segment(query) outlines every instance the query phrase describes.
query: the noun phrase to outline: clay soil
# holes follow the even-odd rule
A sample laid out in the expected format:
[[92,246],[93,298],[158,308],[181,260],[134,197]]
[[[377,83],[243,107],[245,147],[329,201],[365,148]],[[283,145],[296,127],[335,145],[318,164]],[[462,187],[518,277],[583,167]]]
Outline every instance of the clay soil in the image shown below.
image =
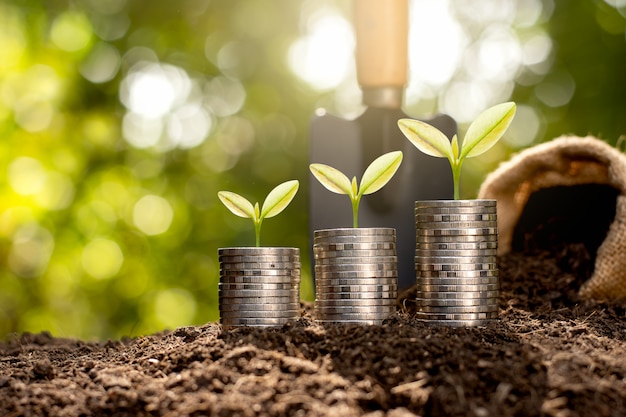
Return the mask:
[[303,319],[278,329],[243,328],[226,331],[216,324],[183,328],[134,339],[96,343],[56,338],[44,333],[15,335],[0,345],[0,416],[210,416],[251,415],[427,416],[626,416],[626,323],[624,307],[579,301],[576,291],[589,276],[592,262],[584,246],[570,245],[556,251],[508,255],[499,259],[501,283],[501,319],[484,328],[446,328],[429,326],[412,318],[411,289],[400,297],[397,313],[380,326],[336,325],[322,327],[312,320],[310,305],[303,305]]

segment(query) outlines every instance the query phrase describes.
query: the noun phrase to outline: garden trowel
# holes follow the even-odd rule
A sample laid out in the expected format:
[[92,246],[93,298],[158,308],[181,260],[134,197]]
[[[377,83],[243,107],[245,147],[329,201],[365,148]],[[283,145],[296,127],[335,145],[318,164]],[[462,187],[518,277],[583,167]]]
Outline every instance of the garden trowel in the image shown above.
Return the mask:
[[[311,123],[310,162],[326,164],[338,169],[351,178],[355,176],[360,179],[368,165],[379,156],[390,151],[401,150],[404,154],[402,165],[390,182],[378,192],[363,197],[359,211],[359,227],[391,227],[396,228],[399,281],[400,289],[408,288],[415,283],[414,261],[415,241],[414,201],[420,200],[453,198],[453,186],[451,169],[446,158],[433,158],[418,151],[403,135],[397,125],[398,119],[408,117],[401,109],[404,88],[407,80],[408,0],[354,0],[354,19],[357,44],[356,49],[357,76],[367,110],[355,120],[345,120],[318,110]],[[330,193],[311,174],[309,180],[310,232],[312,249],[313,230],[352,226],[352,211],[348,196]],[[450,138],[456,133],[456,122],[448,115],[437,115],[429,119],[421,119],[436,127]]]

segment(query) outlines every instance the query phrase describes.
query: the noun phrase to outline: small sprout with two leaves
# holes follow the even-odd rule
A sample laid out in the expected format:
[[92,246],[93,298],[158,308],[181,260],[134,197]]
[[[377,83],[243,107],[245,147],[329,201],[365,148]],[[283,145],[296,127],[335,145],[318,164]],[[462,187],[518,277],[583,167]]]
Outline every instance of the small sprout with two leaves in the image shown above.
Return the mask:
[[489,150],[503,135],[511,123],[516,111],[516,105],[512,101],[496,105],[484,111],[471,123],[461,144],[459,142],[456,135],[450,140],[438,129],[426,123],[411,119],[399,119],[398,125],[403,134],[422,152],[428,155],[436,157],[444,157],[448,159],[452,169],[454,185],[454,199],[459,199],[459,191],[460,173],[463,162],[467,158],[478,156]]
[[366,169],[358,187],[356,176],[350,181],[347,176],[337,169],[323,164],[310,164],[310,170],[317,180],[327,189],[335,193],[348,195],[352,203],[353,217],[353,227],[358,229],[358,213],[360,201],[363,195],[371,194],[379,190],[389,182],[398,169],[402,161],[403,155],[401,151],[394,151],[385,154],[374,160]]
[[256,246],[260,247],[260,236],[261,226],[264,219],[273,217],[282,212],[288,206],[295,196],[299,187],[299,181],[295,180],[291,180],[283,183],[277,186],[268,194],[260,209],[258,201],[254,205],[246,199],[238,194],[227,191],[222,191],[218,192],[218,197],[227,208],[234,214],[240,217],[252,219],[254,224],[256,240]]

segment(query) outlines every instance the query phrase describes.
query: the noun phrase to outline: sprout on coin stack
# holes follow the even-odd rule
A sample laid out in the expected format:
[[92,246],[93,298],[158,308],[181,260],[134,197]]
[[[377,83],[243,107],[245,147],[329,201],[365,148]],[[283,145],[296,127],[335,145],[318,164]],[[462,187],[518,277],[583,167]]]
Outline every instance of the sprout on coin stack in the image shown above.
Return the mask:
[[372,324],[379,324],[395,311],[398,275],[396,249],[396,229],[382,227],[358,228],[358,213],[360,201],[363,196],[378,191],[389,182],[400,166],[403,155],[400,150],[384,154],[372,162],[365,171],[359,184],[355,176],[350,181],[347,176],[335,168],[322,164],[311,164],[310,169],[315,178],[330,191],[349,196],[352,205],[353,219],[353,228],[326,229],[314,231],[314,247],[316,296],[315,305],[316,319],[320,322]]
[[459,200],[459,186],[461,167],[466,158],[478,156],[489,150],[505,133],[513,119],[516,109],[515,103],[509,102],[494,106],[481,113],[469,127],[462,144],[454,135],[451,141],[440,131],[427,123],[410,119],[399,119],[398,124],[403,134],[421,151],[430,156],[447,158],[451,165],[454,183],[454,200],[415,201],[416,241],[415,263],[417,288],[416,294],[417,318],[429,323],[451,326],[478,326],[487,324],[498,317],[499,280],[496,260],[497,248],[497,205],[495,200]]
[[299,188],[299,181],[293,180],[280,184],[269,193],[260,207],[258,203],[253,204],[238,194],[226,191],[220,191],[217,196],[231,212],[238,216],[253,219],[256,241],[256,247],[238,247],[218,249],[220,268],[219,299],[220,321],[223,326],[279,326],[300,317],[299,289],[301,274],[300,252],[298,248],[280,247],[260,247],[261,225],[265,219],[273,217],[282,212],[294,198]]

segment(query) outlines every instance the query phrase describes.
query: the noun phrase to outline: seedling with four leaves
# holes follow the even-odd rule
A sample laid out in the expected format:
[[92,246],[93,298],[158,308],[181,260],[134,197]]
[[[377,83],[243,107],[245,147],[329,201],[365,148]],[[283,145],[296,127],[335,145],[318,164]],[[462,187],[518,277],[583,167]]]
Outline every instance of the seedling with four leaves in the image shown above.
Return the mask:
[[310,170],[317,180],[326,188],[335,193],[348,195],[351,201],[353,214],[353,227],[358,229],[358,213],[360,201],[363,195],[371,194],[379,190],[389,182],[398,169],[402,161],[403,155],[401,151],[394,151],[385,154],[374,160],[367,168],[364,173],[359,185],[357,185],[357,180],[354,176],[351,181],[346,175],[337,169],[323,164],[316,163],[310,165]]
[[448,159],[452,169],[454,185],[454,199],[459,200],[459,188],[461,167],[466,158],[478,156],[489,150],[503,135],[509,126],[515,114],[516,106],[514,102],[507,102],[492,107],[484,111],[472,122],[467,131],[464,140],[460,144],[455,134],[451,141],[438,129],[426,123],[411,119],[399,119],[398,124],[399,128],[412,144],[425,154],[436,157],[443,157]]
[[218,197],[227,208],[234,214],[240,217],[252,219],[254,224],[256,241],[256,246],[260,248],[260,238],[261,226],[264,219],[273,217],[279,214],[288,206],[295,196],[299,187],[299,182],[296,180],[292,180],[283,183],[277,186],[269,193],[260,208],[258,201],[254,205],[249,201],[240,195],[233,192],[225,191],[218,192]]

